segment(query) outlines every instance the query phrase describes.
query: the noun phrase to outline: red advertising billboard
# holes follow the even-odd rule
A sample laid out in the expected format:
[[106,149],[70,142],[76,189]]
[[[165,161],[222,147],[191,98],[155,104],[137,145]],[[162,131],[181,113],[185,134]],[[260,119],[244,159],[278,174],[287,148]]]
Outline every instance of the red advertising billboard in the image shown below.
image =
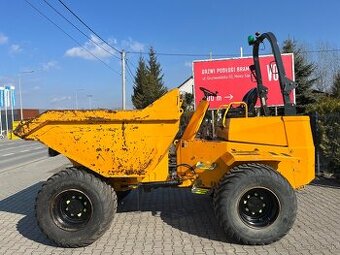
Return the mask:
[[[249,66],[253,64],[253,57],[244,57],[240,58],[220,59],[209,60],[193,61],[193,68],[195,101],[196,106],[204,96],[199,87],[204,87],[214,92],[218,91],[218,97],[209,97],[207,101],[210,101],[210,109],[217,109],[222,105],[228,104],[232,102],[242,101],[243,96],[251,89],[257,86],[255,79],[252,76]],[[268,97],[267,102],[268,106],[283,106],[283,101],[278,78],[277,67],[273,55],[268,55],[264,56],[260,56],[260,63],[262,74],[263,85],[268,88]],[[293,54],[282,54],[282,59],[287,78],[294,80],[294,61]],[[291,95],[292,102],[295,102],[295,92],[293,91]],[[258,107],[260,104],[259,99],[258,101]]]

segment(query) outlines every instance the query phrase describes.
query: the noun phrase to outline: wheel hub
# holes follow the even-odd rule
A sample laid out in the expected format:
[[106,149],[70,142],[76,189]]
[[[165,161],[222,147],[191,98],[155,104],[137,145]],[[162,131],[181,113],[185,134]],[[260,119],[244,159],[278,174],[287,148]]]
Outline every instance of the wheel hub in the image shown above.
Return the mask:
[[90,219],[92,215],[92,207],[91,202],[88,196],[81,191],[72,189],[73,190],[66,190],[58,194],[55,198],[52,208],[54,217],[54,221],[56,225],[63,229],[68,230],[78,230],[86,225]]
[[260,212],[260,211],[262,208],[263,202],[257,197],[251,197],[248,201],[246,200],[244,201],[247,201],[248,206],[248,207],[251,212],[256,212],[254,213]]
[[245,192],[241,197],[239,204],[239,215],[243,222],[248,225],[254,227],[261,228],[266,227],[272,224],[276,220],[280,210],[280,205],[279,201],[277,197],[273,192],[266,188],[262,187],[253,188]]

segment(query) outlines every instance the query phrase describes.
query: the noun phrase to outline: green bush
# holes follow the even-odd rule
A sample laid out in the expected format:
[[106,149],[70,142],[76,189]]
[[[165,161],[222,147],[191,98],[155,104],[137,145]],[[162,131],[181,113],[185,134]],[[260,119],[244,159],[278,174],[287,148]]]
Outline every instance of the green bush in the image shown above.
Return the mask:
[[328,170],[338,175],[340,174],[340,100],[336,98],[325,97],[317,103],[310,107],[309,112],[317,112],[318,116],[317,127],[318,125],[318,131],[316,144],[320,149],[324,157],[328,162]]

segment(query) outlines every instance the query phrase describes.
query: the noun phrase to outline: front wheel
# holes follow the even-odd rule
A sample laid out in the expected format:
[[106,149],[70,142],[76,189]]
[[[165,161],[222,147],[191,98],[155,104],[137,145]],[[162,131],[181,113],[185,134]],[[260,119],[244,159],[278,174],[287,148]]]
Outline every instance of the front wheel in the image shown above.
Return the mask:
[[243,244],[266,244],[274,242],[284,236],[290,229],[295,221],[297,209],[297,203],[295,193],[287,180],[272,168],[263,164],[251,163],[249,164],[243,164],[235,167],[223,177],[214,195],[214,207],[216,215],[222,227],[227,234]]
[[54,175],[47,180],[38,194],[36,201],[36,215],[39,227],[42,231],[50,239],[60,246],[67,247],[79,247],[89,245],[100,237],[109,228],[117,208],[117,198],[113,188],[92,174],[82,169],[73,168],[69,168]]

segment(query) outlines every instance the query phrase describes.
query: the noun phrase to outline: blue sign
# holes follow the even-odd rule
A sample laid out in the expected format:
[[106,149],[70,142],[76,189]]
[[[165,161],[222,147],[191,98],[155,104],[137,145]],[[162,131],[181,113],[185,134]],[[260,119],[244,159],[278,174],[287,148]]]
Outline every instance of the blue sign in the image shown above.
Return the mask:
[[0,87],[0,108],[4,107],[4,88],[2,87]]
[[11,95],[11,99],[12,105],[14,108],[16,104],[15,93],[15,87],[14,86],[10,86]]

